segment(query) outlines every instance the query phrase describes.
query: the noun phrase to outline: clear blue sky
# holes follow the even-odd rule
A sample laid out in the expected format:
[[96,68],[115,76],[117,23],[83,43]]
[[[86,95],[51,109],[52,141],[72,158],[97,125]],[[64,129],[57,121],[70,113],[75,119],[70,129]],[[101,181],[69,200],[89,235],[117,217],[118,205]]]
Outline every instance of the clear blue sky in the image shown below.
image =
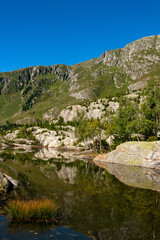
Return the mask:
[[28,66],[63,64],[71,65],[77,63],[99,56],[106,50],[120,48],[133,41],[145,36],[156,35],[160,34],[160,0],[72,0],[0,0],[0,72],[5,71],[9,71]]

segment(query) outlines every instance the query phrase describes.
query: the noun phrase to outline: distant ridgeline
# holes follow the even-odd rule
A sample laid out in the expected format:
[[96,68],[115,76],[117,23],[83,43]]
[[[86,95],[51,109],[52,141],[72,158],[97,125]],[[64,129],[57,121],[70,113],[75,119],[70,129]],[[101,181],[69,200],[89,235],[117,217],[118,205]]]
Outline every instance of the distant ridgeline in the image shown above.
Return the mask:
[[11,72],[6,72],[0,73],[0,122],[3,123],[7,120],[8,121],[15,122],[20,119],[43,119],[46,113],[51,113],[51,119],[59,115],[60,111],[68,106],[79,104],[84,105],[101,98],[110,98],[116,96],[124,95],[138,91],[141,95],[141,90],[145,88],[148,80],[155,81],[157,85],[160,80],[160,35],[156,36],[145,37],[130,44],[121,49],[111,50],[107,51],[97,58],[78,64],[70,66],[62,65],[29,67]]

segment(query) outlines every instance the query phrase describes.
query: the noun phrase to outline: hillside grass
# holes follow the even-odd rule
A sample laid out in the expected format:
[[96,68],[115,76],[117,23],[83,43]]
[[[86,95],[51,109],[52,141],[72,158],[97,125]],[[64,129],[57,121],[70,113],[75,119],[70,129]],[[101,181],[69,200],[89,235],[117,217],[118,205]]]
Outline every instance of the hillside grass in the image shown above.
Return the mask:
[[4,119],[7,119],[11,117],[19,111],[21,107],[21,104],[20,97],[15,98],[14,100],[14,97],[12,101],[6,101],[4,96],[2,95],[0,95],[0,121]]

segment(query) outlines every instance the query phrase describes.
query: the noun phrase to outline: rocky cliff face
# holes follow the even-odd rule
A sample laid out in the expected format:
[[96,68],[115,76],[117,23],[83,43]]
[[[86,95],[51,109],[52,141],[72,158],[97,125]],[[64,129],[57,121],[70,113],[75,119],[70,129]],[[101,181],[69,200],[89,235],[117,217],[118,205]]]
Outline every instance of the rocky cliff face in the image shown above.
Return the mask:
[[[42,77],[48,75],[52,75],[52,82],[54,82],[57,78],[62,81],[66,80],[67,79],[69,75],[68,73],[67,66],[63,65],[57,65],[53,66],[49,66],[43,67],[44,66],[30,67],[18,70],[11,72],[1,73],[0,84],[1,82],[1,93],[4,94],[9,94],[11,90],[13,91],[13,89],[11,89],[11,87],[15,88],[15,90],[22,90],[25,85],[38,85],[40,88],[40,86],[42,83],[43,78],[38,82],[36,78],[41,76]],[[23,90],[22,92],[24,94],[25,94]],[[28,91],[30,90],[29,88]]]
[[25,112],[36,115],[35,117],[41,118],[45,112],[52,108],[52,116],[54,116],[69,105],[78,104],[83,102],[86,100],[92,100],[96,98],[100,98],[130,90],[130,91],[144,88],[147,81],[152,78],[160,79],[160,35],[156,36],[146,37],[129,44],[122,49],[105,51],[99,58],[71,66],[61,65],[48,66],[44,67],[43,66],[31,67],[10,72],[0,73],[0,120],[12,117],[19,119]]
[[98,63],[104,63],[105,65],[114,67],[115,66],[122,68],[133,80],[136,80],[140,78],[144,75],[149,73],[149,72],[153,71],[152,67],[155,68],[157,64],[160,64],[160,35],[157,36],[145,37],[130,44],[129,44],[122,49],[107,51],[98,59]]

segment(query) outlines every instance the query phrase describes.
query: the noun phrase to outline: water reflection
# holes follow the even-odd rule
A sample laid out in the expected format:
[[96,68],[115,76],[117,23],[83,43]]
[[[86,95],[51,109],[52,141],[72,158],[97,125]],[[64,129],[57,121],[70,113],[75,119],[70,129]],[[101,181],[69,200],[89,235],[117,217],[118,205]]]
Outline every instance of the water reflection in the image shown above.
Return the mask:
[[[133,186],[142,186],[142,180],[146,187],[150,186],[148,182],[151,177],[151,172],[138,172],[132,170],[123,170],[123,168],[117,168],[114,166],[107,167],[108,171],[95,165],[94,163],[87,161],[73,160],[69,161],[64,158],[51,158],[47,161],[35,157],[36,152],[28,153],[14,153],[10,151],[4,161],[0,163],[2,169],[8,172],[8,174],[19,181],[19,189],[12,192],[8,197],[28,199],[29,198],[43,198],[45,197],[54,199],[63,211],[61,226],[69,226],[68,234],[72,234],[70,231],[82,232],[81,238],[73,234],[70,239],[85,239],[87,235],[93,239],[107,240],[105,239],[116,240],[132,240],[160,239],[160,206],[159,201],[160,193],[153,191],[128,186],[122,183],[121,181]],[[20,232],[16,227],[6,225],[2,224],[3,229],[5,229],[7,235],[9,230],[13,233]],[[43,239],[47,239],[47,235],[43,235],[39,230],[39,236]],[[153,189],[158,189],[158,179]],[[62,227],[58,230],[65,235]],[[25,230],[25,235],[29,234],[29,230]],[[119,176],[120,182],[113,174]],[[157,177],[154,172],[153,176],[156,180]],[[20,226],[21,231],[24,226]],[[46,229],[44,232],[51,231]],[[146,177],[146,181],[142,179]],[[123,176],[129,176],[129,178]],[[61,239],[56,236],[56,238]],[[27,239],[32,239],[28,237]]]
[[82,159],[84,158],[85,160],[90,158],[88,157],[80,152],[81,151],[69,151],[69,150],[67,151],[61,150],[50,148],[49,149],[45,148],[41,148],[40,150],[35,153],[35,157],[36,159],[38,158],[43,160],[47,160],[52,158],[59,159],[65,158],[66,160],[73,161],[77,159]]
[[110,173],[112,174],[122,182],[127,185],[140,188],[149,189],[157,191],[160,191],[160,170],[139,167],[120,165],[122,164],[103,163],[97,162],[96,164],[101,167],[105,169]]

